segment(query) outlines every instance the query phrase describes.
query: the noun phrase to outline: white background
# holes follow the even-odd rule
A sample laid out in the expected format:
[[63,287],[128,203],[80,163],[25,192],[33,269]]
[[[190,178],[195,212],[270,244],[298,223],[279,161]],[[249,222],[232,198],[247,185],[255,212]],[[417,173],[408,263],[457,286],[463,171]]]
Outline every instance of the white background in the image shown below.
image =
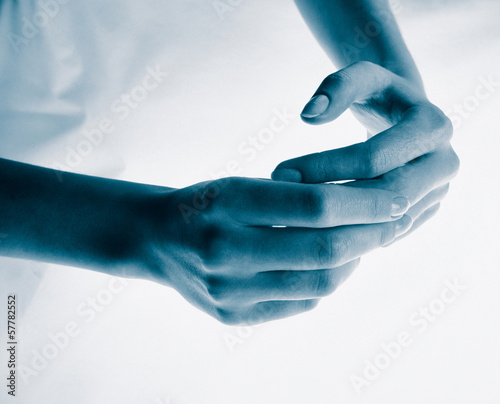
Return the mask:
[[[142,281],[130,281],[89,324],[76,308],[108,287],[110,277],[82,270],[3,259],[2,296],[17,292],[23,314],[19,321],[19,364],[34,370],[33,359],[51,343],[50,337],[74,322],[80,333],[35,373],[19,379],[17,402],[24,403],[290,403],[500,403],[500,301],[497,257],[500,196],[497,181],[500,92],[498,85],[456,128],[453,143],[463,164],[438,215],[410,238],[365,257],[359,269],[342,287],[311,313],[246,329],[223,326],[185,302],[174,290]],[[349,113],[326,127],[307,127],[297,115],[324,77],[334,69],[307,29],[292,1],[244,1],[220,18],[210,1],[92,1],[66,3],[36,35],[14,52],[6,33],[20,31],[14,21],[37,11],[31,1],[18,8],[1,5],[2,133],[0,156],[48,166],[65,160],[68,146],[75,147],[82,138],[82,129],[93,129],[102,117],[110,117],[117,128],[74,171],[175,187],[185,186],[210,178],[233,160],[239,163],[242,175],[268,178],[277,163],[291,157],[361,141],[365,132]],[[493,1],[428,3],[400,1],[397,18],[423,76],[430,99],[453,116],[454,104],[470,103],[478,85],[490,76],[500,82],[499,4]],[[412,336],[412,343],[358,395],[350,380],[353,374],[362,376],[364,367],[404,330]],[[109,106],[142,82],[148,66],[160,66],[169,76],[122,121]],[[409,322],[413,312],[439,298],[447,280],[456,280],[467,288],[423,333]],[[297,117],[250,161],[238,151],[238,145],[267,126],[277,108]],[[8,402],[6,390],[1,388],[0,402]]]

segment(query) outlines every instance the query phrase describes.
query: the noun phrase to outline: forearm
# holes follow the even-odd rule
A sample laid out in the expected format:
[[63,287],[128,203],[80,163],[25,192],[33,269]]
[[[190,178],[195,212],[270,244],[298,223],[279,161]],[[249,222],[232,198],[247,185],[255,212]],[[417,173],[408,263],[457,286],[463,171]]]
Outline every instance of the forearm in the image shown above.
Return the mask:
[[298,7],[311,30],[336,66],[342,68],[358,61],[369,61],[384,67],[400,76],[408,78],[418,85],[422,87],[421,79],[416,66],[407,48],[388,4],[387,0],[295,0]]
[[0,255],[29,259],[86,268],[119,275],[133,275],[137,267],[136,258],[140,257],[141,237],[140,219],[137,214],[140,210],[136,208],[145,190],[158,188],[145,185],[68,173],[61,174],[53,170],[1,159],[0,160],[0,233],[2,237],[0,244]]

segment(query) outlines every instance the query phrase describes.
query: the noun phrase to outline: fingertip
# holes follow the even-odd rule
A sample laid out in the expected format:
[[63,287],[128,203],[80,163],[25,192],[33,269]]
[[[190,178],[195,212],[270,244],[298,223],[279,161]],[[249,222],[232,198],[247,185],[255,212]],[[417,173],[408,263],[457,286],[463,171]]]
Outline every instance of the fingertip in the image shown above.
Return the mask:
[[330,101],[326,95],[320,94],[315,96],[307,103],[302,112],[301,115],[302,118],[309,119],[315,118],[319,116],[325,112],[328,108]]
[[395,222],[396,227],[395,228],[395,238],[400,236],[406,233],[411,227],[413,223],[413,222],[412,218],[408,215],[403,215],[403,217]]
[[401,238],[406,237],[406,234],[412,229],[414,222],[412,218],[408,215],[403,215],[400,219],[395,222],[396,224],[395,234],[393,239],[381,246],[385,248],[389,247],[401,239]]
[[391,209],[391,217],[395,219],[406,213],[410,207],[410,201],[405,197],[399,196],[395,198],[394,198],[392,202]]
[[302,180],[302,176],[301,172],[295,169],[281,168],[276,168],[271,175],[272,180],[277,181],[291,182],[300,183]]

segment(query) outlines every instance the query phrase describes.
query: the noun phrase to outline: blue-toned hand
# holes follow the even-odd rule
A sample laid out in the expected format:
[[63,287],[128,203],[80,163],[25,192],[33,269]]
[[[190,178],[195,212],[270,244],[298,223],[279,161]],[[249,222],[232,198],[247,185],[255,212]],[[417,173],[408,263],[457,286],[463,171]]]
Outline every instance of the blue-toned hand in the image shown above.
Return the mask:
[[138,276],[172,286],[190,302],[224,323],[233,324],[253,324],[289,316],[314,308],[320,298],[330,294],[356,267],[360,256],[391,241],[410,228],[411,218],[402,215],[409,207],[408,201],[392,191],[355,188],[332,184],[311,185],[276,182],[268,180],[232,177],[203,183],[176,190],[156,191],[144,198],[148,207],[140,210],[147,219],[141,221],[141,243],[143,254],[135,260],[145,264],[145,270]]
[[344,184],[349,186],[390,190],[404,195],[412,205],[407,214],[413,218],[413,227],[406,235],[417,228],[436,212],[449,187],[449,181],[458,172],[459,160],[450,144],[453,130],[450,120],[434,105],[429,102],[423,90],[417,85],[375,64],[368,62],[357,62],[327,77],[302,112],[302,119],[307,123],[315,125],[333,121],[348,108],[368,130],[368,141],[345,147],[292,159],[279,164],[272,175],[273,180],[309,183],[319,183],[344,180],[357,180]]

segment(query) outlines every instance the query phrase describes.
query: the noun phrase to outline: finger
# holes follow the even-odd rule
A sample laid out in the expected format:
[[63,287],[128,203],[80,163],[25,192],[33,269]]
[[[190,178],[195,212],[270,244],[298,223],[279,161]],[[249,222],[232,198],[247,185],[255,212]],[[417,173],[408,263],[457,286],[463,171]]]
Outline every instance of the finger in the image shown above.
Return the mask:
[[436,215],[440,208],[440,203],[437,203],[426,210],[419,216],[415,220],[411,228],[404,234],[396,238],[391,242],[385,245],[384,247],[388,247],[393,244],[414,232]]
[[257,293],[253,298],[260,301],[271,300],[284,300],[315,299],[325,297],[332,294],[354,271],[359,265],[361,259],[358,258],[336,268],[308,271],[286,271],[264,272],[259,274],[254,278],[255,284],[255,289],[261,293],[258,297]]
[[253,273],[257,267],[258,272],[284,270],[314,270],[339,267],[391,241],[408,230],[411,226],[411,218],[406,215],[396,221],[377,224],[344,226],[332,229],[275,228],[252,228],[242,233],[226,235],[227,239],[223,242],[224,248],[214,245],[212,254],[204,257],[205,267],[215,272],[228,271],[234,272],[235,267],[243,274]]
[[[440,208],[441,204],[442,203],[436,203],[426,210],[419,216],[415,219],[415,221],[407,233],[410,233],[415,231],[436,215]],[[405,234],[398,237],[393,241],[403,238],[401,237],[407,235]]]
[[254,305],[249,309],[242,310],[242,312],[222,309],[218,309],[218,319],[225,324],[232,325],[242,325],[249,326],[288,317],[312,310],[318,305],[319,299],[309,300],[283,301],[271,301],[261,302]]
[[440,202],[445,198],[449,190],[449,182],[447,184],[439,187],[432,191],[423,198],[413,205],[406,214],[413,218],[414,224],[418,217],[420,217],[426,210]]
[[361,102],[375,94],[385,91],[390,88],[393,81],[398,77],[385,69],[372,63],[363,61],[355,63],[328,76],[321,84],[300,115],[304,121],[311,124],[320,124],[332,121],[342,114],[346,110],[355,102]]
[[391,221],[400,216],[409,208],[409,202],[392,191],[363,189],[333,184],[323,184],[315,185],[280,183],[262,180],[235,181],[235,186],[226,195],[221,205],[221,213],[228,215],[234,220],[246,225],[255,226],[274,226],[311,227],[323,228],[351,224],[376,223]]
[[448,118],[437,108],[428,102],[427,104],[415,106],[407,110],[399,123],[363,142],[341,148],[308,155],[288,160],[279,164],[271,176],[273,180],[294,182],[315,183],[353,179],[367,179],[376,177],[396,168],[400,167],[418,157],[435,150],[450,140],[452,135],[452,127]]
[[336,268],[311,271],[272,271],[259,273],[247,280],[238,282],[238,280],[215,277],[207,282],[209,295],[216,304],[228,306],[237,302],[245,302],[254,303],[273,300],[291,300],[314,299],[324,297],[334,292],[350,275],[359,265],[360,258]]
[[343,184],[345,187],[359,187],[369,189],[382,189],[389,190],[404,195],[410,202],[412,206],[432,191],[448,183],[458,172],[460,163],[458,157],[450,146],[426,155],[404,166],[386,173],[378,179],[359,181],[355,181]]

